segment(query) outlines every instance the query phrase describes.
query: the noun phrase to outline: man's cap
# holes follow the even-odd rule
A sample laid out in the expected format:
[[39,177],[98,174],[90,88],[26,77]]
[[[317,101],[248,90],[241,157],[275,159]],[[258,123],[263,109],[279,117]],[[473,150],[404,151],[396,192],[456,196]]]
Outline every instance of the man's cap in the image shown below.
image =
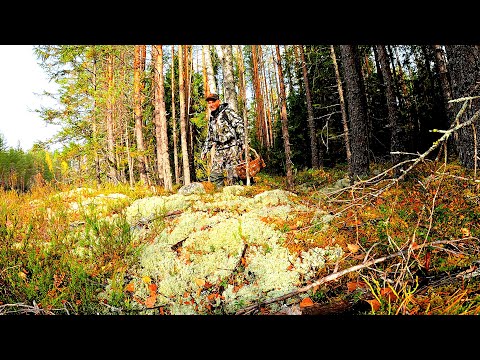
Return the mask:
[[218,94],[212,93],[213,94],[209,94],[206,98],[206,101],[213,100],[219,100],[219,98]]

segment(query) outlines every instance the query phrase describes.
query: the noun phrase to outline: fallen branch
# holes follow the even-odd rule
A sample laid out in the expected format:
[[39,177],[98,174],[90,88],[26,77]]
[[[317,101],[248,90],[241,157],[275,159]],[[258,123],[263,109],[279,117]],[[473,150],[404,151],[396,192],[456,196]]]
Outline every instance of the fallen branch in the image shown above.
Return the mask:
[[362,264],[356,265],[338,272],[333,273],[318,280],[308,285],[286,294],[278,297],[263,301],[239,310],[234,314],[236,315],[249,314],[253,310],[262,306],[277,302],[282,301],[321,285],[339,278],[346,274],[366,268],[378,263],[380,263],[392,258],[405,254],[411,251],[420,249],[429,246],[441,244],[448,244],[473,239],[478,239],[471,237],[452,240],[441,240],[414,246],[410,245],[408,248],[383,257],[363,262]]

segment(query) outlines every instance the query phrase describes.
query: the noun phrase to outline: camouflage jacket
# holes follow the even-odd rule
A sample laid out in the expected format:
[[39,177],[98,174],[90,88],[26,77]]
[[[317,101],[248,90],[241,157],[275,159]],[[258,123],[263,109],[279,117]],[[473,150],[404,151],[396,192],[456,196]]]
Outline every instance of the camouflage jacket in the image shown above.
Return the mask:
[[227,103],[222,103],[217,109],[211,113],[208,123],[207,135],[202,150],[202,156],[208,153],[214,144],[219,150],[228,148],[232,146],[238,146],[243,149],[244,141],[244,120],[230,108]]

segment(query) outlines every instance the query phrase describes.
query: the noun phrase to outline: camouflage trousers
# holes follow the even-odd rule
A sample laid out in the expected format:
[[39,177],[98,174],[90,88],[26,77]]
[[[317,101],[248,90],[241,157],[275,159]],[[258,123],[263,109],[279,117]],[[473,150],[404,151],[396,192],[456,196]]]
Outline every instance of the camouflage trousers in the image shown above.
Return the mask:
[[231,185],[236,183],[240,181],[237,175],[235,168],[239,162],[240,154],[241,149],[237,146],[233,146],[228,148],[220,150],[216,149],[212,158],[212,163],[209,180],[213,183],[218,186]]

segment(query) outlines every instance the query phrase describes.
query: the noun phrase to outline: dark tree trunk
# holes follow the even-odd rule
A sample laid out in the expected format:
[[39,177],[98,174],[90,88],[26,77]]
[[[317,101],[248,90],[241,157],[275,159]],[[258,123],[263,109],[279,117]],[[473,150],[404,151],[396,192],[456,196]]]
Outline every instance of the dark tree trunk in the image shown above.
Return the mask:
[[452,123],[455,117],[452,111],[452,103],[447,102],[452,100],[452,93],[449,76],[446,64],[445,55],[441,45],[433,45],[434,50],[435,54],[435,63],[439,77],[442,91],[442,96],[444,101],[445,111],[451,123]]
[[[449,45],[445,47],[448,61],[448,69],[451,78],[452,94],[453,99],[480,95],[480,55],[478,47],[469,45]],[[477,169],[479,164],[477,150],[478,152],[478,142],[480,141],[478,123],[477,121],[470,126],[466,126],[458,131],[457,147],[461,164],[468,169]],[[464,122],[472,117],[473,114],[480,109],[480,99],[473,99],[463,115],[459,119],[460,123]],[[454,114],[457,114],[464,102],[453,103]]]
[[361,75],[361,70],[357,47],[353,45],[339,45],[345,80],[346,96],[347,109],[350,123],[350,130],[351,160],[350,178],[353,183],[357,178],[369,175],[369,144],[367,123],[367,116],[365,90],[363,79]]
[[308,124],[310,141],[311,153],[311,162],[312,168],[316,169],[323,166],[323,154],[321,154],[321,148],[318,144],[316,130],[316,125],[313,112],[312,100],[309,83],[308,77],[307,66],[305,59],[304,49],[302,45],[299,46],[302,64],[303,76],[304,84],[305,88],[306,100],[308,115]]
[[[390,68],[390,64],[388,60],[388,55],[384,45],[377,45],[376,48],[378,53],[378,57],[381,69],[387,104],[389,125],[391,137],[390,138],[390,151],[393,153],[391,157],[393,165],[397,164],[402,161],[403,157],[399,154],[395,154],[394,152],[404,151],[404,141],[402,135],[402,129],[397,102],[392,74]],[[400,168],[396,168],[393,175],[400,176]]]

